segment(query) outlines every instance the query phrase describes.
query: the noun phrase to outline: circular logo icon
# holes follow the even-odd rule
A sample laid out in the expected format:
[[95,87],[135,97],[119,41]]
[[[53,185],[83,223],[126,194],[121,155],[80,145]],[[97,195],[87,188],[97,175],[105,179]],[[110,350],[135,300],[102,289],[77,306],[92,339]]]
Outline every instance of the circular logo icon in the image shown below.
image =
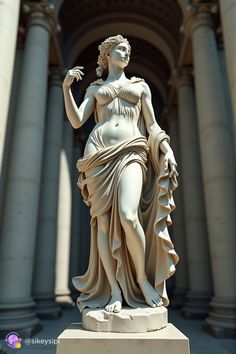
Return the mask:
[[19,335],[19,334],[15,332],[12,332],[8,333],[5,339],[5,340],[9,347],[16,349],[22,348],[20,347],[22,346],[21,343],[22,339]]

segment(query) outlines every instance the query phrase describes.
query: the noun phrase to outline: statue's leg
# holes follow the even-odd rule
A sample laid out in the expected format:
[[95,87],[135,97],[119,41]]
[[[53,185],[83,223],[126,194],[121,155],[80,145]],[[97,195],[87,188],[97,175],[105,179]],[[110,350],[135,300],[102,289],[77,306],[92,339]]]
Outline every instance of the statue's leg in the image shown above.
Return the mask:
[[110,312],[120,312],[122,305],[122,300],[121,291],[116,278],[116,260],[112,257],[109,245],[109,240],[108,236],[109,228],[109,214],[104,214],[97,218],[98,224],[98,234],[97,238],[99,254],[104,268],[111,288],[111,298],[109,302],[106,306],[105,309]]
[[135,267],[137,280],[147,303],[152,307],[160,306],[163,304],[161,298],[149,282],[145,272],[145,235],[138,218],[138,211],[143,183],[141,166],[135,162],[128,165],[122,174],[119,187],[119,211],[121,223],[125,231],[127,247],[131,256]]

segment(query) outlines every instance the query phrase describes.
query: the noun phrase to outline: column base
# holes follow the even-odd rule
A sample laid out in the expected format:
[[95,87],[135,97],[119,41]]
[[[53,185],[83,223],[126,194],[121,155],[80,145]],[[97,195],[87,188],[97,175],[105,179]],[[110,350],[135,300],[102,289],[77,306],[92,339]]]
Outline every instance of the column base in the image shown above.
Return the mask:
[[51,320],[58,319],[62,314],[62,312],[60,306],[56,303],[55,298],[54,296],[35,296],[35,299],[34,297],[36,304],[35,311],[37,316],[42,319],[53,319]]
[[56,301],[61,308],[65,309],[69,309],[73,308],[76,304],[75,303],[72,299],[70,295],[66,294],[67,295],[57,295],[56,297]]
[[183,318],[190,319],[205,319],[207,316],[209,312],[210,306],[211,294],[207,293],[197,292],[193,291],[189,291],[186,296],[187,301],[185,303],[181,310],[181,314]]
[[224,298],[214,297],[210,303],[210,310],[209,315],[202,326],[205,331],[211,335],[217,338],[236,338],[236,303],[230,302],[230,299]]
[[39,332],[43,328],[33,309],[35,307],[35,303],[30,299],[28,302],[14,303],[10,304],[6,304],[0,303],[0,338],[4,339],[9,332],[14,331],[18,333],[22,338],[27,338]]
[[184,304],[186,300],[186,297],[187,289],[179,289],[177,288],[173,290],[172,297],[170,303],[170,308],[175,309],[180,309]]
[[95,332],[84,330],[79,323],[73,323],[70,327],[63,332],[58,338],[57,350],[56,354],[65,354],[70,353],[77,354],[92,353],[101,354],[108,353],[112,354],[129,353],[141,354],[145,353],[152,354],[160,353],[165,354],[189,354],[189,342],[187,337],[171,324],[169,322],[166,327],[160,330],[144,333],[125,333],[103,332]]

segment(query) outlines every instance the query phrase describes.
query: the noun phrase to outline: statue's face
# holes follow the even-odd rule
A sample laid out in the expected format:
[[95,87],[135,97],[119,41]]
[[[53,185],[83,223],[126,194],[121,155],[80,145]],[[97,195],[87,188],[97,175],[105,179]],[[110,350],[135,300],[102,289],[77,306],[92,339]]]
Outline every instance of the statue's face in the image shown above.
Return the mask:
[[130,49],[127,43],[124,42],[119,44],[113,49],[108,58],[108,59],[112,64],[121,67],[119,68],[124,68],[128,65],[130,58]]

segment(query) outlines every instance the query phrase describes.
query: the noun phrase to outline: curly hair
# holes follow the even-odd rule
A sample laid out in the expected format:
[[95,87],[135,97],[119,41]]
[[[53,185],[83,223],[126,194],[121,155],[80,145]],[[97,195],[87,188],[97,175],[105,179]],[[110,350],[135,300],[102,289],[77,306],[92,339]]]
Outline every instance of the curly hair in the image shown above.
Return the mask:
[[126,43],[129,47],[130,51],[131,49],[131,47],[127,39],[123,37],[124,36],[118,34],[118,35],[110,37],[109,37],[102,42],[99,46],[98,49],[100,53],[98,57],[97,65],[98,64],[99,65],[96,70],[97,76],[101,77],[103,73],[108,67],[107,54],[111,53],[111,52],[118,44],[122,43]]

